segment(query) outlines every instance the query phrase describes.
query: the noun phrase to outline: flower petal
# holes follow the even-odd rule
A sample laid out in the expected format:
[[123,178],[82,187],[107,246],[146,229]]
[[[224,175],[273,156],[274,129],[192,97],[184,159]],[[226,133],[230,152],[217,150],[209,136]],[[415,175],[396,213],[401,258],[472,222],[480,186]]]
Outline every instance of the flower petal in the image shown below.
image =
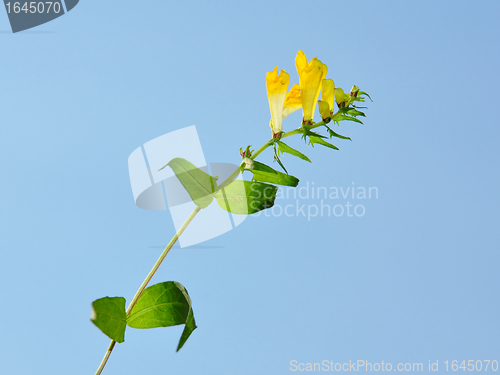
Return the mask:
[[320,114],[323,120],[328,118],[329,116],[330,118],[330,109],[329,104],[325,101],[319,100],[318,102],[318,106]]
[[278,76],[278,67],[275,67],[274,70],[266,74],[266,85],[267,91],[271,114],[271,125],[274,134],[282,131],[283,109],[286,94],[290,80],[290,75],[283,69]]
[[290,90],[286,95],[283,110],[283,119],[300,108],[302,107],[301,96],[301,91],[300,86],[296,82]]
[[329,106],[329,110],[332,111],[334,108],[335,86],[334,81],[331,79],[325,79],[323,81],[321,97],[322,97],[322,101],[326,102]]

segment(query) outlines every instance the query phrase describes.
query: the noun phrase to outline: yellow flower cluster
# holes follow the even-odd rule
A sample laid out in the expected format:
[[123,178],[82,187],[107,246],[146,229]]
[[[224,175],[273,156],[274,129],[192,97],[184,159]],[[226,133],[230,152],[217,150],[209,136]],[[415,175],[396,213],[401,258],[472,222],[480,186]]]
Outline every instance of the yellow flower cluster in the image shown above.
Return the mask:
[[[323,119],[330,117],[333,112],[334,108],[336,90],[333,80],[326,78],[328,67],[315,57],[308,62],[306,56],[303,51],[298,51],[295,61],[300,84],[294,84],[288,93],[287,92],[290,80],[289,74],[283,69],[278,75],[278,67],[275,67],[273,71],[267,73],[266,78],[266,85],[271,114],[271,120],[270,124],[273,133],[273,137],[278,137],[282,130],[282,125],[283,119],[298,109],[303,108],[303,124],[311,124],[313,121],[316,103],[318,103],[320,113]],[[318,101],[320,91],[322,94],[321,100]]]

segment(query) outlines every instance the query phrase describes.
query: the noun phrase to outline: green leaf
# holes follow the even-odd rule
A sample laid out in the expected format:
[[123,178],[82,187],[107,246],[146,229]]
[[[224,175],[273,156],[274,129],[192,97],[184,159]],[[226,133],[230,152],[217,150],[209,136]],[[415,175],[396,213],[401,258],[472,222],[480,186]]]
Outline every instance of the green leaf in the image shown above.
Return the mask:
[[306,161],[311,162],[311,161],[308,157],[297,150],[294,149],[281,141],[276,142],[278,143],[279,151],[281,151],[283,153],[288,153],[292,155],[300,158]]
[[358,96],[363,95],[365,95],[373,102],[372,98],[369,96],[369,94],[363,91],[359,91],[358,94]]
[[324,126],[326,127],[328,132],[330,136],[330,138],[332,137],[336,137],[341,139],[350,140],[352,141],[353,140],[349,137],[343,136],[339,134],[334,131],[329,127],[325,124]]
[[340,115],[338,111],[332,118],[332,120],[338,123],[340,121],[349,120],[347,121],[352,121],[363,124],[363,122],[358,119],[357,118],[341,114]]
[[92,304],[92,313],[91,320],[103,333],[116,342],[121,343],[125,341],[124,337],[126,326],[125,298],[121,297],[106,297],[96,300]]
[[182,158],[173,158],[170,162],[160,169],[161,170],[168,166],[170,166],[183,186],[187,191],[194,203],[201,208],[205,208],[211,204],[213,200],[211,194],[217,190],[216,178],[214,178],[188,161]]
[[262,163],[253,160],[253,168],[249,169],[253,174],[253,179],[257,181],[272,183],[280,185],[296,187],[300,181],[296,177],[277,171],[270,167]]
[[197,328],[194,319],[190,298],[187,291],[182,284],[173,281],[169,281],[153,285],[145,289],[127,319],[127,325],[133,328],[144,329],[173,326],[183,324],[185,324],[184,330],[181,336],[177,349],[177,351],[182,347],[192,332]]
[[197,327],[194,319],[194,315],[192,309],[190,309],[185,325],[185,326],[178,344],[178,346],[176,350],[178,352],[183,346],[192,333]]
[[322,137],[316,136],[310,136],[310,143],[314,148],[314,144],[318,144],[331,148],[335,150],[340,150],[335,146],[325,141]]
[[356,109],[349,107],[346,112],[348,114],[355,117],[359,116],[366,117],[364,113]]
[[220,207],[225,210],[234,214],[249,215],[271,207],[274,205],[276,194],[278,187],[269,184],[253,181],[235,180],[214,195]]
[[288,176],[288,172],[281,161],[279,156],[279,152],[278,152],[276,147],[276,143],[274,143],[274,161],[277,161],[278,163]]
[[316,132],[311,131],[310,127],[305,125],[302,125],[302,126],[300,129],[302,133],[302,134],[301,138],[305,140],[303,141],[307,141],[307,137],[310,136],[316,136],[324,138],[327,138]]

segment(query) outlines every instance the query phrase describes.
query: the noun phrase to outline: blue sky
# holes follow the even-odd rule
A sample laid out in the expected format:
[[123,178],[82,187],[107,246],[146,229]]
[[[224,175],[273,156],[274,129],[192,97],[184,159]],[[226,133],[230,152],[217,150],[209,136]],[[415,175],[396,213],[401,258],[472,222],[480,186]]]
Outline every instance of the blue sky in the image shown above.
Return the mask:
[[[239,148],[251,144],[258,147],[270,137],[269,112],[265,88],[265,73],[277,66],[290,72],[292,82],[298,82],[294,61],[298,49],[324,62],[337,86],[348,90],[354,83],[372,96],[364,125],[342,123],[339,131],[354,141],[335,141],[341,151],[306,147],[298,137],[288,143],[311,157],[313,164],[284,156],[289,172],[301,179],[301,186],[343,187],[377,187],[378,199],[349,200],[366,208],[363,217],[253,216],[228,233],[203,244],[212,248],[178,248],[171,252],[152,282],[179,281],[189,290],[198,327],[179,354],[174,352],[182,327],[127,331],[125,343],[117,346],[103,374],[290,374],[290,362],[357,361],[428,364],[437,360],[443,373],[445,360],[500,360],[499,249],[499,122],[497,117],[500,56],[499,2],[442,1],[438,2],[360,1],[205,2],[197,1],[148,3],[82,0],[70,13],[30,31],[11,35],[6,13],[0,14],[2,124],[0,128],[1,191],[0,334],[0,361],[3,372],[11,374],[93,374],[110,342],[89,320],[91,301],[104,296],[123,296],[129,301],[175,230],[169,213],[141,210],[134,205],[127,167],[129,153],[150,139],[195,124],[208,162],[239,163]],[[282,199],[275,204],[321,204],[318,199]],[[285,131],[297,127],[301,121],[298,112],[285,120]],[[273,154],[267,150],[258,160],[270,164]],[[345,205],[349,198],[326,202]]]

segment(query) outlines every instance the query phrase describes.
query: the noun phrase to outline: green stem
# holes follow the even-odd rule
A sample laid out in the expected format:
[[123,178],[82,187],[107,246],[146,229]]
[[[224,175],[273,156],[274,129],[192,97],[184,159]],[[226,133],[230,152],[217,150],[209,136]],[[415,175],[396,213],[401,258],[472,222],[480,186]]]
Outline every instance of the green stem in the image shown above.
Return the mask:
[[201,209],[198,205],[192,212],[182,225],[166,247],[155,264],[152,269],[143,282],[130,303],[126,311],[128,317],[136,303],[139,298],[149,282],[152,278],[171,249],[177,240]]
[[112,340],[110,345],[97,371],[96,370],[96,375],[97,375],[101,374],[107,362],[116,343],[116,341]]
[[243,163],[243,161],[238,168],[228,177],[226,179],[221,185],[219,185],[217,190],[219,191],[220,190],[226,186],[231,182],[240,174],[241,170],[240,168]]
[[[126,311],[127,317],[128,317],[133,308],[150,281],[173,246],[184,231],[201,209],[200,207],[196,207],[179,229],[166,247],[149,273],[146,278],[143,282],[130,303]],[[95,375],[100,375],[102,372],[111,354],[116,343],[116,341],[112,340],[110,345]]]
[[[250,158],[250,159],[254,159],[261,153],[266,149],[274,144],[275,139],[271,139],[256,151],[254,152]],[[280,139],[286,138],[290,136],[298,134],[302,134],[303,130],[302,128],[299,128],[292,131],[282,134],[282,135]],[[326,122],[322,121],[321,122],[314,124],[309,127],[311,129],[316,128],[325,124],[325,123]]]
[[[182,225],[166,247],[140,287],[130,303],[126,311],[127,318],[150,281],[173,246],[177,240],[201,209],[200,207],[196,207],[190,215]],[[104,368],[115,346],[116,341],[112,340],[104,357],[95,375],[100,375]],[[219,186],[219,190],[226,186],[241,173],[241,165]],[[271,139],[251,155],[250,159],[254,159],[267,148],[274,144],[274,139]],[[292,131],[285,133],[281,136],[281,139],[294,135],[302,133],[302,128],[299,128]],[[323,125],[325,122],[320,122],[309,127],[312,129]]]

